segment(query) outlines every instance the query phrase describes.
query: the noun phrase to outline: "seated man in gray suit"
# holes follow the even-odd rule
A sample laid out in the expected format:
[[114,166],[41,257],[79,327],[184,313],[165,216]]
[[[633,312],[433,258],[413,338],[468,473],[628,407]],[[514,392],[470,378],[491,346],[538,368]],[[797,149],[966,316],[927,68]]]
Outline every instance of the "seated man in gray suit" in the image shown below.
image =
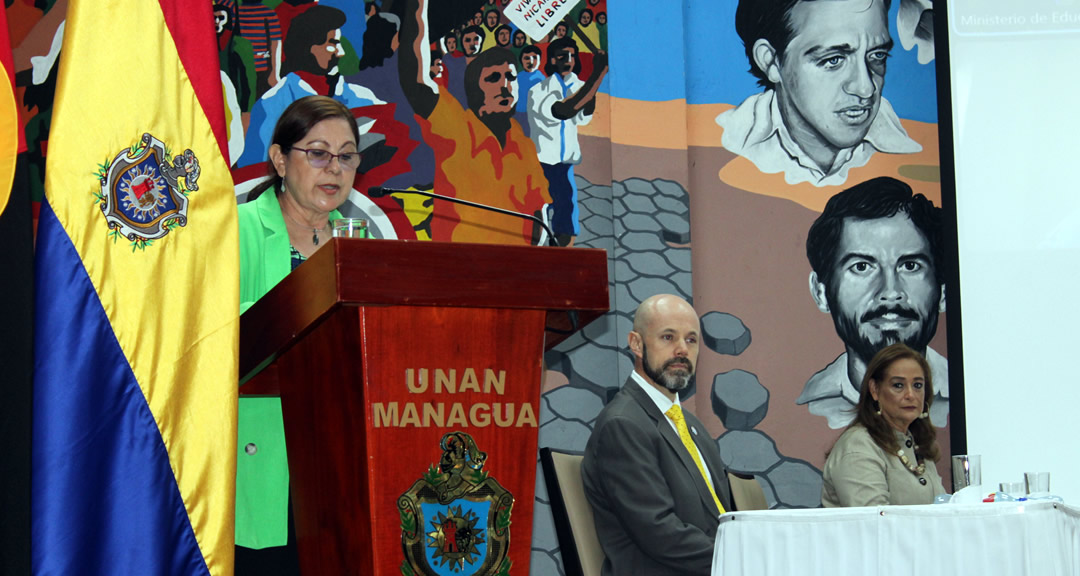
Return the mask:
[[688,386],[694,373],[701,333],[699,317],[689,303],[676,295],[656,295],[644,301],[637,310],[628,341],[635,358],[635,369],[621,390],[601,412],[585,451],[582,467],[584,490],[593,510],[598,537],[606,557],[603,567],[603,575],[709,575],[719,514],[731,509],[729,488],[717,446],[700,421],[690,413],[682,413],[677,392]]

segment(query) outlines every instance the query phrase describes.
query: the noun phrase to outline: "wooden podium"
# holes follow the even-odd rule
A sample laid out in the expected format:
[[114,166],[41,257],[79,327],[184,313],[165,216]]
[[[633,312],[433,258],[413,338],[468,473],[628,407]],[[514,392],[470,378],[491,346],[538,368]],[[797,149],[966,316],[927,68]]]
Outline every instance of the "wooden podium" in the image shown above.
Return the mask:
[[242,395],[279,395],[282,399],[298,547],[303,574],[399,575],[404,574],[529,574],[543,351],[609,310],[606,252],[598,250],[401,241],[334,239],[251,307],[241,318],[240,367]]

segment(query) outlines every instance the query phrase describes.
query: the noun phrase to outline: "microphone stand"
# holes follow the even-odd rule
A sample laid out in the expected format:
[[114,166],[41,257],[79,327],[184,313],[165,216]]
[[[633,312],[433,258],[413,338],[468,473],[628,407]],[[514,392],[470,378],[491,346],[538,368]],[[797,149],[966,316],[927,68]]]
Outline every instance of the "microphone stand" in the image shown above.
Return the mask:
[[426,191],[418,190],[395,189],[376,186],[369,188],[368,194],[375,199],[390,194],[400,193],[405,194],[414,194],[434,198],[502,214],[527,219],[541,226],[549,236],[549,246],[560,247],[551,228],[541,220],[535,216],[457,198]]

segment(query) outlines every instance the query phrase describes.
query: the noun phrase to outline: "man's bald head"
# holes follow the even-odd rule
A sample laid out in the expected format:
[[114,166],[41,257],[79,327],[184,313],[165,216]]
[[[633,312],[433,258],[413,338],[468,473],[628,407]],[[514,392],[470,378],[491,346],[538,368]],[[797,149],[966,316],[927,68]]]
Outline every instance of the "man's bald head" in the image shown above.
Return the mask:
[[681,297],[670,294],[657,294],[648,298],[641,303],[634,314],[633,331],[641,333],[647,328],[649,324],[655,317],[680,312],[693,314],[696,319],[696,313],[691,305]]
[[688,386],[694,373],[694,366],[697,361],[700,335],[700,321],[692,306],[684,299],[676,295],[662,294],[653,296],[642,302],[635,313],[633,330],[628,336],[629,346],[635,357],[635,371],[660,390],[670,396]]

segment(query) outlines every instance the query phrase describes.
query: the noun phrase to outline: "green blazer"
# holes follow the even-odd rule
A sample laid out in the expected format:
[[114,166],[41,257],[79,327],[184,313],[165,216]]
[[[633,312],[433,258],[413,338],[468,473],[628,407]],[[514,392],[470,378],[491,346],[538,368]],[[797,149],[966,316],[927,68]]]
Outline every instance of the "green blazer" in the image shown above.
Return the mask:
[[[276,398],[240,398],[238,418],[236,520],[236,545],[257,549],[285,545],[287,541],[288,493],[289,478],[280,400]],[[239,206],[240,266],[241,313],[291,272],[290,243],[283,215],[274,190],[267,190],[255,200]],[[334,210],[329,218],[342,218],[340,212]]]

